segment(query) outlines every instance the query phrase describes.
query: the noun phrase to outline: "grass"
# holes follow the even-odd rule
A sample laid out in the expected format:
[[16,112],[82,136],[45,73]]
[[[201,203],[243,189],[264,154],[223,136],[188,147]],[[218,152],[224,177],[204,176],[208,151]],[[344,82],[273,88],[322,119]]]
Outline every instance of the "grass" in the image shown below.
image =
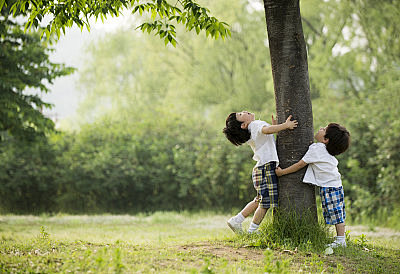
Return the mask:
[[[298,245],[294,242],[283,241],[279,242],[273,235],[282,235],[277,228],[271,228],[272,222],[269,215],[264,222],[262,235],[255,236],[235,236],[226,225],[227,215],[218,215],[211,213],[167,213],[159,212],[151,215],[120,216],[108,215],[82,216],[61,215],[51,216],[22,216],[6,215],[0,216],[0,272],[13,273],[29,272],[34,273],[82,272],[103,273],[161,273],[275,273],[310,272],[347,273],[351,272],[368,273],[400,273],[400,233],[392,230],[387,230],[377,227],[354,227],[354,232],[350,232],[347,249],[336,249],[334,254],[327,256],[310,240]],[[245,225],[250,224],[247,219]]]

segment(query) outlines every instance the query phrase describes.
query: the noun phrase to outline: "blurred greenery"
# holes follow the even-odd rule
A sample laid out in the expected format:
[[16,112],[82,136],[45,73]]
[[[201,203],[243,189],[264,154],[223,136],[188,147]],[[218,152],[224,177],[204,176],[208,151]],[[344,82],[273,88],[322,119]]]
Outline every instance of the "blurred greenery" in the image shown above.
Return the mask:
[[[245,1],[202,1],[217,17],[231,25],[232,37],[225,41],[208,39],[189,32],[183,33],[178,39],[177,47],[165,46],[157,37],[147,36],[132,30],[122,30],[104,37],[87,48],[86,68],[80,72],[80,84],[86,98],[79,107],[79,118],[73,122],[79,129],[50,134],[47,139],[28,144],[12,139],[0,143],[0,195],[5,198],[0,200],[1,211],[19,213],[36,212],[100,212],[123,213],[164,210],[193,210],[208,209],[228,211],[241,207],[254,196],[250,176],[253,164],[251,151],[247,146],[235,148],[225,139],[222,133],[226,115],[232,111],[247,109],[256,112],[256,117],[269,121],[275,106],[264,13]],[[400,122],[399,117],[400,91],[400,1],[381,1],[379,6],[365,0],[345,1],[325,1],[312,0],[302,2],[303,26],[309,54],[309,69],[315,128],[337,121],[347,127],[351,134],[351,148],[338,158],[345,191],[348,220],[354,222],[370,222],[400,228],[399,216],[400,174]]]

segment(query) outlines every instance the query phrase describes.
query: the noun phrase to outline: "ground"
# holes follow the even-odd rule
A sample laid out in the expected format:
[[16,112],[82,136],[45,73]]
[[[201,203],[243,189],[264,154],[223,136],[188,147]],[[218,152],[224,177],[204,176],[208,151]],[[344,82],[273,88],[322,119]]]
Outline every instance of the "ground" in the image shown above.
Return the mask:
[[[0,216],[0,272],[15,273],[25,272],[36,273],[56,273],[60,272],[91,273],[218,273],[290,273],[294,272],[321,273],[400,273],[400,232],[384,228],[360,226],[347,226],[350,233],[350,240],[348,248],[335,250],[335,254],[327,256],[322,252],[278,246],[271,249],[257,247],[253,242],[247,242],[234,234],[225,224],[229,216],[211,213],[173,213],[160,212],[150,215],[106,215],[84,216],[60,215],[50,216],[18,216],[12,215]],[[243,226],[248,226],[247,220]]]

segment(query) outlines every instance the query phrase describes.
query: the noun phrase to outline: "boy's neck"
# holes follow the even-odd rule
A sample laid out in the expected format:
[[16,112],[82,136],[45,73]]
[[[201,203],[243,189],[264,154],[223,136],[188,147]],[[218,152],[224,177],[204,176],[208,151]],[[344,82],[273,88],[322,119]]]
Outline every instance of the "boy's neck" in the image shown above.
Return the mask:
[[246,129],[249,129],[249,126],[252,125],[250,124],[256,120],[253,120],[251,121],[250,122],[247,126]]

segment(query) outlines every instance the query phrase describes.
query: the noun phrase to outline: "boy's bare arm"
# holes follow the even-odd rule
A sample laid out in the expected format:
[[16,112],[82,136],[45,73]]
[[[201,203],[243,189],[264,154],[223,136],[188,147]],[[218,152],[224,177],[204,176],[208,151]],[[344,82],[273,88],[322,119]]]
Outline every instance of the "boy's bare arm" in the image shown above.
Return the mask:
[[307,165],[307,163],[302,160],[300,160],[300,161],[288,167],[289,168],[282,169],[279,167],[277,167],[275,171],[277,176],[282,176],[288,174],[293,173],[301,169]]
[[296,125],[298,124],[297,120],[295,120],[291,121],[292,115],[290,115],[287,119],[285,123],[274,125],[269,126],[265,126],[262,128],[262,132],[265,134],[271,134],[276,133],[283,130],[288,129],[293,129],[298,126]]

